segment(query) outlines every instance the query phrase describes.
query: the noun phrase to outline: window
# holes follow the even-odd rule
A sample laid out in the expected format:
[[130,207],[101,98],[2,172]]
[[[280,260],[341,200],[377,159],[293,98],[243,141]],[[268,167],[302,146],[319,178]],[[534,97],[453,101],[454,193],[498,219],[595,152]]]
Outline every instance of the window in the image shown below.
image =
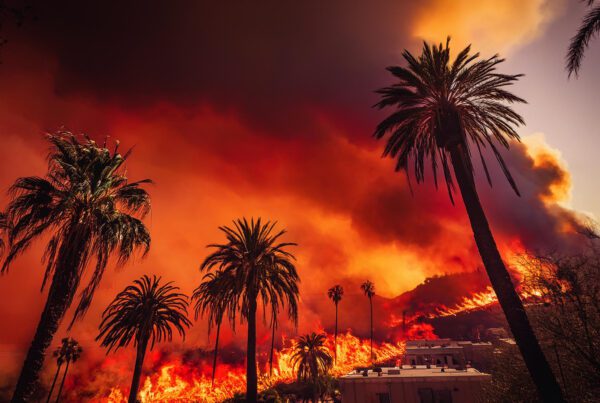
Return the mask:
[[452,397],[452,393],[450,389],[434,390],[430,388],[419,388],[418,391],[419,399],[420,403],[453,403]]
[[381,403],[391,403],[390,394],[388,393],[377,393],[378,402]]
[[436,398],[436,403],[452,403],[452,395],[451,390],[447,389],[442,389],[444,390],[438,390],[435,392]]
[[420,388],[419,387],[418,392],[420,403],[435,403],[433,389],[429,388]]

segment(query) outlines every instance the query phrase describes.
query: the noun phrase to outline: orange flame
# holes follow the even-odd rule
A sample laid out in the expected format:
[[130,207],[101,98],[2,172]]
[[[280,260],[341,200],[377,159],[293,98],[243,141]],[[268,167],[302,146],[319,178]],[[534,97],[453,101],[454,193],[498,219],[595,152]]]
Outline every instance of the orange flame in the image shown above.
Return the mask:
[[[192,401],[211,402],[218,402],[231,397],[237,392],[245,391],[245,367],[230,367],[224,375],[217,378],[213,386],[209,375],[192,376],[190,371],[186,371],[180,362],[170,362],[163,365],[158,372],[146,378],[140,391],[139,396],[142,402]],[[358,366],[367,366],[372,362],[370,358],[370,345],[369,340],[362,340],[348,332],[338,335],[337,346],[337,360],[331,372],[335,377],[349,372]],[[284,340],[284,348],[276,352],[272,376],[269,376],[268,366],[259,377],[259,390],[263,390],[276,383],[293,381],[296,376],[292,363],[293,343],[289,340]],[[404,342],[396,343],[373,343],[373,352],[375,361],[380,362],[400,359],[404,353]],[[113,388],[108,397],[99,400],[114,403],[126,402],[126,393],[119,388]],[[326,346],[332,354],[334,345],[333,335],[328,335]]]
[[455,315],[459,313],[469,311],[486,307],[497,302],[497,296],[491,286],[488,286],[484,291],[474,294],[470,297],[465,297],[456,306],[449,308],[444,306],[437,308],[436,313],[431,316],[435,317],[443,317]]

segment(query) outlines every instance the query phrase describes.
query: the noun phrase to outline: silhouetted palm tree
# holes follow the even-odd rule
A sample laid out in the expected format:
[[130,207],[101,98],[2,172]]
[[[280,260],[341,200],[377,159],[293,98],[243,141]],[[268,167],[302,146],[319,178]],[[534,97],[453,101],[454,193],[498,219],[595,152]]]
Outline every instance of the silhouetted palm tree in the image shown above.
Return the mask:
[[[299,337],[294,346],[294,350],[291,357],[291,362],[293,367],[296,371],[298,381],[302,382],[309,383],[313,386],[316,396],[319,383],[329,372],[333,364],[332,358],[328,350],[325,345],[326,335],[322,334],[313,333]],[[315,395],[312,401],[318,401]]]
[[328,297],[332,300],[335,305],[335,319],[334,342],[334,360],[337,361],[337,345],[338,323],[338,304],[342,299],[344,292],[342,285],[335,285],[328,290]]
[[375,294],[375,288],[374,283],[367,279],[361,286],[363,293],[368,297],[370,306],[370,355],[372,361],[373,359],[373,308],[372,299]]
[[6,272],[14,259],[28,248],[33,241],[41,237],[50,237],[44,255],[46,267],[42,290],[51,278],[47,300],[38,326],[24,363],[12,400],[16,402],[27,400],[33,392],[44,360],[45,353],[66,311],[71,304],[90,260],[95,261],[89,282],[82,292],[71,323],[85,314],[105,270],[110,256],[117,255],[119,265],[125,263],[138,247],[145,255],[150,245],[150,235],[140,219],[150,211],[150,197],[141,186],[151,181],[128,182],[123,165],[131,153],[119,154],[117,145],[112,151],[86,137],[82,142],[68,131],[47,136],[51,146],[48,161],[48,171],[45,177],[27,177],[17,179],[10,189],[10,201],[6,211],[8,240],[8,254],[0,272]]
[[[192,298],[195,302],[195,318],[201,315],[208,315],[208,328],[209,336],[213,326],[216,326],[215,348],[214,353],[212,375],[212,382],[214,385],[218,352],[220,329],[224,315],[235,308],[235,287],[233,281],[234,279],[231,273],[219,270],[204,275],[202,283],[194,290]],[[235,315],[230,315],[231,319]]]
[[[567,69],[570,77],[573,74],[577,75],[581,66],[585,51],[591,39],[600,32],[600,5],[595,5],[586,15],[575,36],[571,38],[567,58]],[[591,7],[596,0],[583,0]]]
[[256,315],[259,298],[265,308],[270,305],[277,307],[287,304],[287,311],[293,322],[297,323],[297,306],[299,278],[294,263],[295,257],[285,249],[296,244],[278,240],[286,231],[272,232],[276,223],[267,221],[263,224],[261,219],[248,221],[244,218],[236,220],[233,228],[225,226],[219,228],[226,235],[227,243],[208,245],[217,250],[206,258],[202,265],[202,270],[211,270],[215,267],[228,273],[234,278],[236,300],[232,314],[235,320],[236,311],[239,310],[242,317],[248,324],[247,351],[247,381],[246,400],[255,403],[257,399],[256,329]]
[[409,171],[409,161],[418,183],[425,178],[425,159],[431,160],[434,181],[437,186],[437,169],[440,163],[451,200],[453,189],[452,167],[468,214],[478,249],[490,279],[514,336],[540,394],[545,401],[562,401],[561,390],[539,345],[522,304],[500,255],[478,196],[474,179],[473,165],[470,157],[474,146],[480,155],[488,182],[490,178],[481,149],[489,147],[496,158],[513,189],[518,193],[517,187],[496,146],[495,141],[508,149],[510,139],[519,139],[514,127],[524,123],[520,115],[505,103],[526,102],[506,90],[521,76],[496,73],[496,66],[504,60],[496,56],[481,60],[478,54],[470,55],[470,46],[461,51],[453,62],[450,61],[450,51],[447,42],[445,47],[424,45],[422,55],[417,58],[407,51],[402,53],[409,67],[388,67],[397,80],[393,85],[377,91],[383,97],[376,107],[396,107],[395,111],[378,125],[374,136],[381,138],[389,134],[383,155],[397,159],[396,169]]
[[61,342],[61,346],[54,351],[53,355],[57,360],[57,370],[48,394],[47,403],[50,401],[53,390],[62,366],[66,361],[66,365],[62,380],[58,392],[56,402],[59,401],[66,377],[69,367],[70,362],[76,362],[81,356],[83,349],[75,339],[71,338],[63,338]]
[[134,372],[128,402],[132,403],[136,402],[145,354],[149,343],[151,351],[155,344],[164,340],[171,341],[174,327],[182,338],[185,338],[185,331],[191,324],[187,317],[187,311],[188,301],[186,296],[178,292],[179,288],[170,282],[160,285],[160,278],[145,275],[119,293],[103,313],[100,328],[100,332],[96,339],[101,341],[102,346],[108,347],[107,354],[122,347],[126,347],[132,343],[137,350]]

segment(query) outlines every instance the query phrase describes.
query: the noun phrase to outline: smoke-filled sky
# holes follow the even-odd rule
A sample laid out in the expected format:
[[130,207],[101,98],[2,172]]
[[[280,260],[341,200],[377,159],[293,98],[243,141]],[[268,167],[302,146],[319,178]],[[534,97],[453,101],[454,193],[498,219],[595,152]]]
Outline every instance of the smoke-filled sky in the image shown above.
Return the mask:
[[[275,220],[288,230],[287,239],[299,243],[295,250],[302,282],[301,331],[332,324],[333,309],[324,296],[328,287],[339,282],[347,289],[342,306],[341,328],[365,329],[366,310],[357,285],[368,278],[375,282],[378,294],[390,298],[412,289],[431,275],[475,270],[480,264],[462,203],[452,207],[444,190],[437,193],[431,184],[417,187],[411,196],[404,176],[393,172],[393,161],[380,159],[382,145],[372,138],[373,126],[386,115],[371,108],[377,99],[374,90],[392,82],[384,67],[400,63],[403,48],[418,52],[423,39],[439,41],[451,34],[454,50],[468,43],[487,56],[499,52],[508,59],[500,68],[506,73],[526,73],[513,91],[530,102],[518,108],[528,123],[519,130],[525,141],[504,153],[523,194],[517,198],[495,168],[493,189],[481,182],[482,199],[505,258],[525,249],[551,248],[576,242],[571,234],[575,211],[599,215],[596,174],[599,145],[597,103],[600,84],[594,74],[600,63],[600,42],[591,44],[578,79],[568,79],[563,65],[566,48],[586,8],[575,0],[509,0],[343,1],[130,2],[97,2],[65,1],[34,5],[20,28],[4,23],[0,70],[0,189],[7,189],[18,176],[44,175],[47,149],[43,134],[61,127],[102,140],[105,136],[135,150],[127,166],[130,179],[151,178],[152,212],[147,221],[153,238],[150,256],[106,273],[88,316],[72,330],[91,351],[100,313],[117,292],[143,273],[163,275],[190,293],[200,280],[198,266],[207,253],[206,244],[224,239],[216,227],[242,216]],[[46,295],[39,293],[43,269],[40,263],[43,242],[39,242],[16,262],[9,273],[0,278],[0,356],[6,368],[16,368],[36,326]],[[205,324],[198,322],[186,343],[206,346]]]

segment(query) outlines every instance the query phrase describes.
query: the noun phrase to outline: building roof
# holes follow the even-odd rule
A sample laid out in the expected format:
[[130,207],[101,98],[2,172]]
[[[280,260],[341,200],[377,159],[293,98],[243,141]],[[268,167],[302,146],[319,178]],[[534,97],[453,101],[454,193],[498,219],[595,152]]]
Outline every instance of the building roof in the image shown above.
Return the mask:
[[442,367],[431,366],[431,369],[423,365],[414,367],[410,366],[405,366],[393,368],[387,367],[382,368],[382,375],[380,376],[375,372],[371,370],[368,371],[368,376],[363,376],[362,372],[358,373],[354,371],[340,378],[341,381],[350,380],[358,381],[363,380],[374,381],[407,378],[487,378],[491,377],[489,374],[483,373],[474,368],[469,368],[462,370],[447,368],[442,372]]
[[493,343],[485,342],[459,341],[447,339],[441,339],[437,340],[410,340],[406,342],[406,354],[431,353],[440,352],[444,351],[461,350],[466,346],[480,347],[479,346],[491,347]]

